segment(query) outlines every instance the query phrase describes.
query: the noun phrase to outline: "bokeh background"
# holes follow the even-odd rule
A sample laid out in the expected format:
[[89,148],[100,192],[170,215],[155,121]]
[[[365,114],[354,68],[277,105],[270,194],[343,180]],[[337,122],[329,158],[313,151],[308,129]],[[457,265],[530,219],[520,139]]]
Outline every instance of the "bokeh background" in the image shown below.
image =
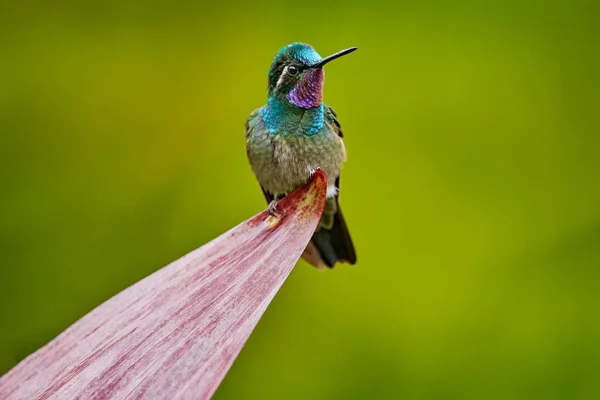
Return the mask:
[[265,102],[267,69],[277,49],[293,41],[308,41],[323,55],[354,45],[360,50],[326,67],[325,101],[336,109],[346,136],[349,159],[343,172],[341,202],[357,248],[359,264],[320,273],[301,261],[267,312],[216,395],[216,399],[464,399],[591,399],[600,397],[600,111],[598,2],[579,0],[486,2],[482,1],[328,2],[311,1],[271,3],[221,2],[158,3],[80,2],[15,2],[0,6],[0,374],[6,371],[105,299],[266,207],[246,160],[243,127],[247,115]]

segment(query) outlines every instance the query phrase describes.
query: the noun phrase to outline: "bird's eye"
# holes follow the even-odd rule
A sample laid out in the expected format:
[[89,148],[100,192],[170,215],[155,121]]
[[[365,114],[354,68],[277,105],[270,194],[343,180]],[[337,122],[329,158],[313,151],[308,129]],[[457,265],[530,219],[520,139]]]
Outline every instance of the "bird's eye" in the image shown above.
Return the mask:
[[295,76],[298,72],[298,68],[297,67],[293,65],[289,65],[287,69],[288,73],[293,76],[294,74]]

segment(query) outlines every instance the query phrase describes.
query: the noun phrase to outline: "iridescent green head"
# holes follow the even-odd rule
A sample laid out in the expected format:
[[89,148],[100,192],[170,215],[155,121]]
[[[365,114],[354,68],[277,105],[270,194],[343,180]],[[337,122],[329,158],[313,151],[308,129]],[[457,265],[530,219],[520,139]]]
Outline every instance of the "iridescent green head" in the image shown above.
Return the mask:
[[310,45],[301,43],[293,43],[281,49],[276,55],[272,63],[269,73],[269,96],[275,96],[285,99],[295,106],[307,109],[319,106],[322,102],[322,95],[324,75],[323,66],[328,62],[354,51],[356,47],[346,49],[325,58],[321,57]]

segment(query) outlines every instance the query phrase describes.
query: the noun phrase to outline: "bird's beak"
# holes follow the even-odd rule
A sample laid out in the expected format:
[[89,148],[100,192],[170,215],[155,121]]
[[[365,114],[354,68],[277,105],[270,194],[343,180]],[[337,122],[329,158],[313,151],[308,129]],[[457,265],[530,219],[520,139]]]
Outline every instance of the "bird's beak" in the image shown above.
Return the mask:
[[338,52],[322,59],[322,60],[315,64],[310,67],[311,68],[320,68],[322,67],[329,62],[333,60],[348,54],[358,49],[356,48],[358,47],[352,47]]

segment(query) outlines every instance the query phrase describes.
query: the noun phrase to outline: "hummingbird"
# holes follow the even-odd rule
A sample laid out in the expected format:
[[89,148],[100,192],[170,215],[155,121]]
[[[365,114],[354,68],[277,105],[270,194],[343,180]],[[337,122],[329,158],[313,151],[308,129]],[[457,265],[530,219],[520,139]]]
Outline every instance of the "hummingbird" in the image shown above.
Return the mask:
[[331,61],[355,51],[357,47],[352,47],[323,58],[309,44],[293,43],[282,48],[274,57],[268,75],[268,97],[266,105],[253,111],[247,120],[245,127],[246,149],[249,162],[267,200],[269,213],[278,216],[277,202],[287,194],[308,181],[318,167],[326,173],[328,182],[326,203],[318,226],[302,256],[312,265],[320,268],[325,266],[332,268],[337,262],[355,264],[356,256],[353,244],[339,205],[340,172],[342,165],[346,160],[346,154],[341,127],[336,114],[331,107],[323,103],[324,66]]

